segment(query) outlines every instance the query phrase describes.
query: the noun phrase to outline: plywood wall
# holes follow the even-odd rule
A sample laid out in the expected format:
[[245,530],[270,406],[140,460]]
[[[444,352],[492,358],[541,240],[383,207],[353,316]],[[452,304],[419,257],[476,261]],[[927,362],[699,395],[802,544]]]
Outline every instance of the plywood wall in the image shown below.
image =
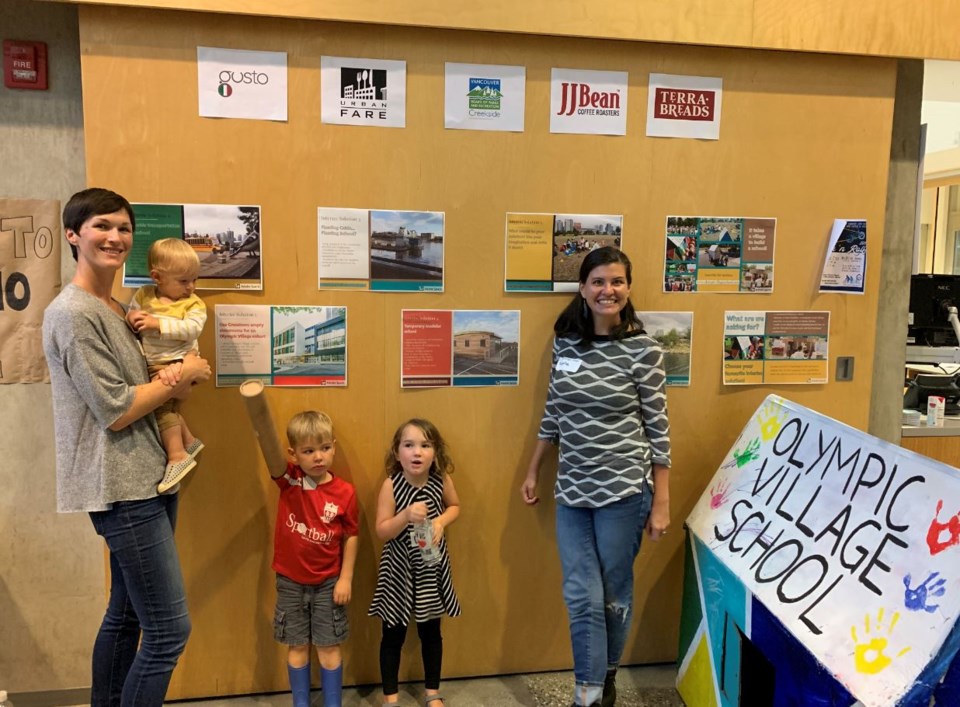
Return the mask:
[[[383,478],[382,457],[396,424],[415,414],[433,419],[451,442],[464,512],[448,536],[464,616],[444,622],[446,677],[569,668],[571,661],[554,539],[552,502],[525,508],[518,491],[535,438],[546,390],[552,325],[567,296],[502,293],[504,214],[509,211],[624,214],[624,248],[635,263],[634,300],[639,309],[695,311],[693,383],[668,391],[674,446],[672,497],[675,530],[661,544],[646,543],[637,566],[635,625],[624,656],[627,663],[672,661],[676,656],[683,557],[681,523],[747,418],[771,387],[724,388],[720,383],[722,321],[724,309],[826,309],[832,311],[831,354],[857,357],[855,381],[776,390],[793,400],[858,427],[867,424],[879,263],[896,66],[891,60],[826,56],[110,8],[80,8],[89,183],[116,189],[135,202],[262,204],[264,292],[206,294],[208,303],[347,305],[349,312],[349,386],[339,390],[268,390],[279,423],[303,408],[324,408],[338,425],[338,470],[357,486],[363,514],[345,674],[346,683],[376,683],[379,622],[366,617],[380,548],[373,531],[374,500]],[[184,486],[178,535],[195,629],[174,679],[171,698],[285,689],[284,651],[272,642],[273,575],[269,567],[276,499],[235,389],[209,386],[199,388],[185,409],[193,427],[208,445],[199,468]],[[440,295],[317,291],[316,207],[437,210],[446,212],[446,292]],[[399,317],[402,308],[522,310],[520,385],[512,388],[402,391],[399,387]],[[661,294],[664,220],[667,214],[772,216],[778,218],[776,292],[771,295]],[[198,118],[196,45],[288,52],[290,120],[286,123]],[[320,124],[320,58],[322,54],[407,60],[407,127],[401,131]],[[443,62],[523,64],[527,72],[526,131],[517,135],[443,129]],[[548,134],[550,67],[629,71],[628,136],[620,138]],[[645,138],[643,133],[648,72],[718,76],[724,79],[722,139],[718,142]],[[861,297],[815,294],[826,237],[834,217],[868,218],[871,244],[867,294]],[[420,675],[414,647],[403,666],[403,678]],[[213,353],[212,322],[200,345]],[[543,477],[544,496],[552,483],[552,466]]]
[[586,5],[580,0],[495,0],[478,4],[469,0],[326,0],[322,4],[312,0],[66,0],[80,4],[127,6],[174,10],[179,9],[289,18],[578,37],[812,52],[826,52],[850,55],[955,60],[960,58],[960,50],[956,41],[957,15],[953,0],[929,0],[920,4],[906,0],[873,0],[861,4],[828,0],[674,0],[668,4],[657,0],[612,0]]

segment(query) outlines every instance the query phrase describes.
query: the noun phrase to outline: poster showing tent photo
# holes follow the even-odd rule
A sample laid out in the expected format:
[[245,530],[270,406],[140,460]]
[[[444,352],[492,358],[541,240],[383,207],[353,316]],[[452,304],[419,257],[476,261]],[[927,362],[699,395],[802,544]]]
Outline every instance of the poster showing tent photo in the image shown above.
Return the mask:
[[[771,293],[773,288],[773,264],[776,218],[731,217],[668,216],[666,220],[664,262],[664,292]],[[692,282],[692,286],[677,275],[677,264],[693,266],[685,270]]]
[[153,283],[147,263],[147,253],[153,242],[166,238],[184,239],[194,250],[200,261],[200,270],[196,285],[197,290],[263,290],[261,258],[262,239],[260,206],[249,205],[191,204],[157,204],[133,203],[133,208],[136,224],[132,249],[124,268],[123,286],[136,287]]

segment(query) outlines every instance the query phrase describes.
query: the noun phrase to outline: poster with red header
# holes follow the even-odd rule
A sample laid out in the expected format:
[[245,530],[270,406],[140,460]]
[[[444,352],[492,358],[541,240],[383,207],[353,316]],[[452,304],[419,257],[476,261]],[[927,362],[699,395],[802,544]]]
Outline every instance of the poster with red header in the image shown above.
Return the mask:
[[513,310],[403,310],[401,340],[401,387],[465,387],[518,385],[520,312]]

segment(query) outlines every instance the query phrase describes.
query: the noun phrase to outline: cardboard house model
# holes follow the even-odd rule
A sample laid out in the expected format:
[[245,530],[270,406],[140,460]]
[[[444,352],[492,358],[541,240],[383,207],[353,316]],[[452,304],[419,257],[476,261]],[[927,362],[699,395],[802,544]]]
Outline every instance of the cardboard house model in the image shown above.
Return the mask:
[[955,661],[960,635],[960,471],[881,440],[771,394],[751,418],[687,520],[687,558],[681,626],[678,689],[689,707],[759,707],[814,706],[916,707],[960,705],[960,661]]

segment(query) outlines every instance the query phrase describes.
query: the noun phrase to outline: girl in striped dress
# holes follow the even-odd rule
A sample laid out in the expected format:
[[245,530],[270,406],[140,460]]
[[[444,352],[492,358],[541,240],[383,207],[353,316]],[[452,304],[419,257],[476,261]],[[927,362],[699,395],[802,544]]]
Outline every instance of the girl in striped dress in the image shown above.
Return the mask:
[[[439,431],[426,419],[410,419],[397,429],[385,461],[388,478],[384,481],[378,499],[376,517],[377,537],[386,542],[381,555],[376,591],[368,614],[382,618],[383,632],[380,649],[380,664],[385,706],[398,703],[398,679],[400,655],[411,616],[416,623],[421,645],[425,677],[425,707],[442,707],[444,701],[439,691],[442,656],[440,618],[443,614],[458,616],[460,607],[453,587],[444,529],[459,517],[459,500],[450,474],[454,467]],[[424,534],[416,531],[427,523],[437,559],[433,560],[416,543]]]

